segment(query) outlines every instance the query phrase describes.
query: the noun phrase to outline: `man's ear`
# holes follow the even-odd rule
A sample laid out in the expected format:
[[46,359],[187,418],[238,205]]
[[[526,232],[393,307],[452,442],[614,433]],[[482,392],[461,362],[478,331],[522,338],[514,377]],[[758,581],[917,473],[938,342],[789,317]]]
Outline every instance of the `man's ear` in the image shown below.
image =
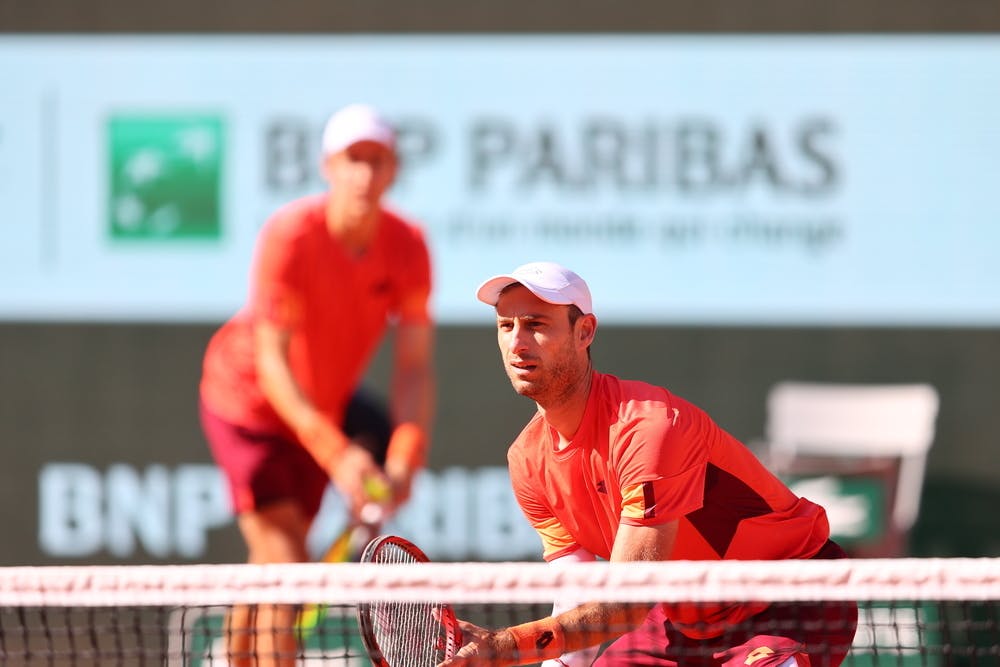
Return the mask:
[[596,335],[597,321],[596,316],[592,314],[588,314],[579,318],[577,322],[577,333],[580,345],[585,348],[591,345]]
[[324,154],[321,158],[319,165],[319,172],[322,179],[325,182],[329,185],[331,182],[331,155]]

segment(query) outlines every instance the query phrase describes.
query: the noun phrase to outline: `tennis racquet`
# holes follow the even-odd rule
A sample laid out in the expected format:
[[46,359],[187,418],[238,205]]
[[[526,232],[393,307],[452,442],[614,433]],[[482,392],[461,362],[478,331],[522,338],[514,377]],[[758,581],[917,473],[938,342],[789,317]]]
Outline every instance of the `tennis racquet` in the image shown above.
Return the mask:
[[[379,503],[388,499],[390,495],[389,489],[373,481],[365,480],[366,489],[372,501],[362,509],[359,519],[350,521],[318,561],[324,563],[341,563],[358,561],[365,546],[379,534],[384,517],[384,509]],[[325,618],[327,608],[327,604],[308,604],[301,609],[296,618],[295,629],[301,640],[311,635]]]
[[[358,617],[363,643],[375,667],[433,667],[442,661],[452,657],[461,645],[461,634],[455,614],[450,605],[439,603],[370,602],[358,604]],[[398,536],[381,536],[369,543],[361,557],[363,563],[388,564],[429,562],[427,556],[414,544]]]
[[[325,563],[344,563],[357,561],[362,546],[375,537],[381,528],[379,524],[352,522],[341,532],[318,561]],[[302,640],[311,635],[325,618],[328,605],[322,603],[304,605],[296,618],[295,629]]]

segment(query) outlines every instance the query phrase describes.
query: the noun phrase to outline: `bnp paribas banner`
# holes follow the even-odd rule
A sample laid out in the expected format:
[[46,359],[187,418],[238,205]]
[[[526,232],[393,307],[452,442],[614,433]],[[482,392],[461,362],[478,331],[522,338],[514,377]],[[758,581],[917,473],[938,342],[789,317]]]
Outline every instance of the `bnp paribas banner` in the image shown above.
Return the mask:
[[575,268],[590,281],[602,322],[706,324],[999,325],[1000,310],[1000,37],[862,36],[182,36],[4,36],[0,45],[0,319],[217,321],[241,305],[256,232],[272,210],[289,199],[324,189],[317,170],[321,127],[331,111],[356,100],[378,105],[399,125],[405,168],[392,194],[392,205],[425,224],[436,263],[435,313],[443,323],[479,323],[489,318],[472,294],[480,280],[526,261],[550,258]]

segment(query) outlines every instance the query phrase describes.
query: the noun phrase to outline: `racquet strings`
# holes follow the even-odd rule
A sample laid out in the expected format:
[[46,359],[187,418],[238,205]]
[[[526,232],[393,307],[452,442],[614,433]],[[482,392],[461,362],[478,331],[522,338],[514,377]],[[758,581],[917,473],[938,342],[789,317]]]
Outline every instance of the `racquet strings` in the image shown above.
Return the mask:
[[[440,603],[415,603],[371,602],[369,606],[374,638],[388,665],[403,667],[432,667],[445,659],[447,640],[446,630],[440,619],[445,617],[445,605]],[[390,542],[382,544],[373,556],[372,562],[388,564],[421,562],[399,545]]]

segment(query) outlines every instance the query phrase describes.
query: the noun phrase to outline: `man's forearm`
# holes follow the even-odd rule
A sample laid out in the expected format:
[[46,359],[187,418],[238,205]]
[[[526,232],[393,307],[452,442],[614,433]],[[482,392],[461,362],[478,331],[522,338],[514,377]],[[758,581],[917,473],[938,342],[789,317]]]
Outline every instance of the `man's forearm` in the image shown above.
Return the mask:
[[497,650],[504,652],[511,651],[510,656],[517,662],[506,664],[525,664],[559,657],[563,653],[581,650],[617,638],[641,624],[654,603],[612,603],[590,602],[581,605],[555,616],[533,621],[509,628],[499,633]]

